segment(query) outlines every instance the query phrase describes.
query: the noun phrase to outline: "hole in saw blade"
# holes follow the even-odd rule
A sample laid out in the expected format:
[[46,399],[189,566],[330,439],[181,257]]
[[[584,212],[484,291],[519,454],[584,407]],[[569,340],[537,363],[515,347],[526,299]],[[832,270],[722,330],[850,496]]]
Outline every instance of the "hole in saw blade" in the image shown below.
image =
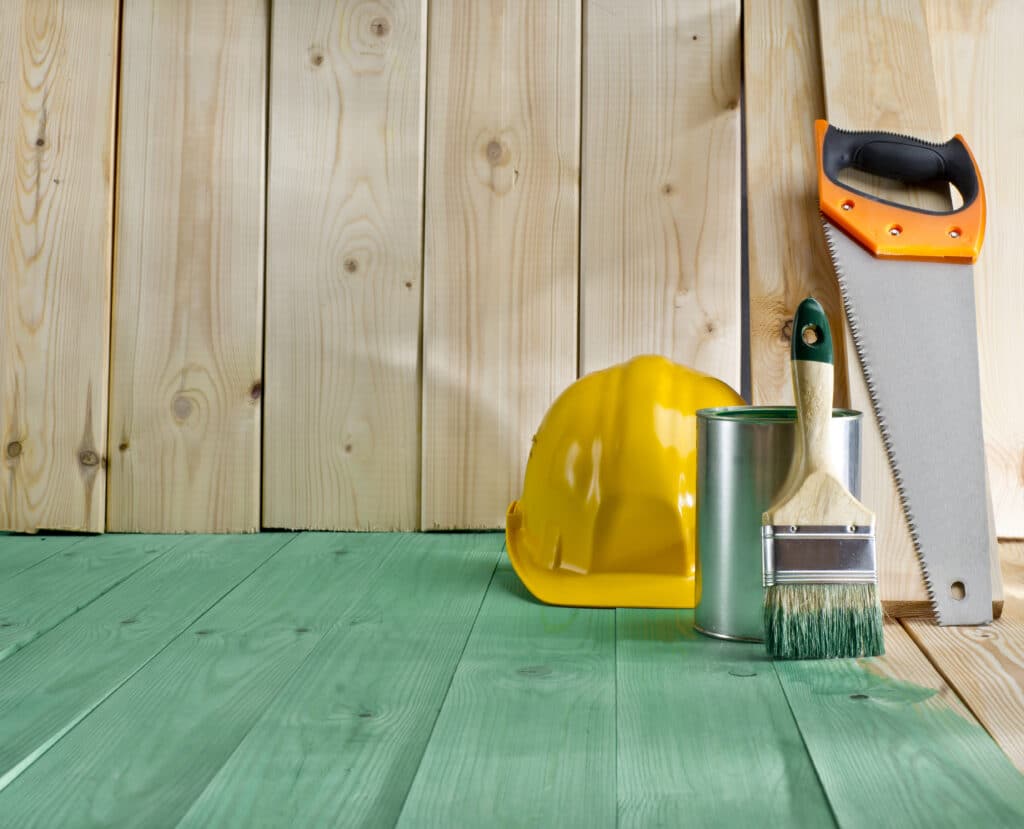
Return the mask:
[[954,581],[950,586],[950,594],[952,598],[958,601],[963,600],[966,594],[964,583],[961,581]]

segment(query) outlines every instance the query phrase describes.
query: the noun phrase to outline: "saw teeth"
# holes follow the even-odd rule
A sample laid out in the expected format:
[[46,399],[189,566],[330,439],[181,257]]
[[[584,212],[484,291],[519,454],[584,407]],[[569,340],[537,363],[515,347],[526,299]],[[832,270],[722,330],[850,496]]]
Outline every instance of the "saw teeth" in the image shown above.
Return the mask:
[[[838,282],[847,325],[851,335],[882,439],[891,472],[895,483],[902,512],[906,521],[932,608],[937,620],[941,624],[943,620],[937,603],[930,573],[920,542],[917,524],[907,496],[887,422],[881,411],[875,384],[860,336],[859,323],[849,301],[845,277],[831,235],[834,231],[826,217],[821,213],[821,220],[829,254]],[[885,132],[886,135],[903,137],[896,133]],[[934,142],[925,142],[937,146],[941,145]]]

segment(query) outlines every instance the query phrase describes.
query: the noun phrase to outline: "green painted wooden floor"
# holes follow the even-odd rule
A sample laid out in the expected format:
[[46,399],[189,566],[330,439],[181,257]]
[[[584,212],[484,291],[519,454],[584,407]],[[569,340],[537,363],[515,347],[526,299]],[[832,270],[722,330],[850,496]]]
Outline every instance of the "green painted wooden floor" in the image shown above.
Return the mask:
[[717,642],[694,633],[691,611],[579,610],[541,606],[530,599],[509,567],[499,534],[375,535],[307,533],[246,536],[0,536],[0,825],[13,827],[140,826],[643,826],[1024,826],[1024,781],[983,730],[932,699],[934,691],[882,678],[865,662],[771,664],[756,645]]

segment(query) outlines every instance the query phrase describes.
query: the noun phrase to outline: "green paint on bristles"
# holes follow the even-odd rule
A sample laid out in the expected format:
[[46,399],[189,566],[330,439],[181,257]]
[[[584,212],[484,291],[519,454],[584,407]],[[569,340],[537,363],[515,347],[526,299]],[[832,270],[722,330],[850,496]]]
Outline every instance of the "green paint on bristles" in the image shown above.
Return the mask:
[[765,592],[764,611],[765,644],[769,656],[778,659],[822,659],[879,656],[884,654],[883,617],[876,584],[781,584],[768,587]]

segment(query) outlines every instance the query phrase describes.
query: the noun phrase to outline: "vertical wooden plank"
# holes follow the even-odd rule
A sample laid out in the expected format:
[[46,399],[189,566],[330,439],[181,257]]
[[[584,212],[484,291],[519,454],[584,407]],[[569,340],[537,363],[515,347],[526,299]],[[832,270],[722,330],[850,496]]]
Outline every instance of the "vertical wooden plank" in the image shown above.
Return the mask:
[[741,360],[740,301],[740,97],[741,51],[739,0],[711,0],[697,5],[680,0],[645,0],[635,3],[586,2],[582,204],[581,217],[581,272],[580,369],[583,374],[646,352],[657,352],[716,376],[739,389]]
[[104,529],[109,342],[113,145],[119,2],[110,0],[70,3],[59,0],[8,0],[0,5],[0,529],[28,531],[44,528],[97,532]]
[[268,213],[265,436],[264,445],[264,522],[265,526],[328,529],[416,529],[419,521],[419,375],[426,0],[394,0],[384,3],[338,0],[280,0],[273,5]]
[[507,0],[438,0],[431,5],[428,92],[430,111],[427,140],[424,313],[422,523],[425,529],[502,526],[506,504],[519,492],[532,435],[554,397],[576,377],[580,54],[580,0],[524,3]]
[[1020,379],[1020,310],[1024,305],[1024,280],[1020,276],[1024,242],[1019,230],[1024,223],[1024,162],[1020,150],[1024,126],[1024,111],[1019,104],[1019,79],[1024,69],[1024,59],[1020,47],[1020,33],[1024,28],[1024,4],[1011,0],[990,0],[980,3],[946,0],[925,0],[945,137],[960,132],[967,138],[981,168],[989,207],[985,243],[974,271],[978,321],[982,400],[989,475],[998,536],[1024,539],[1024,419],[1020,415],[1024,402]]
[[[914,135],[931,140],[940,140],[939,112],[923,9],[919,0],[818,0],[823,81],[828,119],[841,128],[883,130]],[[862,500],[876,512],[880,594],[884,603],[900,602],[898,613],[931,613],[931,607],[878,423],[848,329],[845,348],[850,356],[849,379],[851,407],[864,412],[862,439]],[[896,199],[935,209],[949,209],[948,197],[925,191],[910,192],[904,187],[873,179],[869,188]]]
[[[813,122],[825,114],[815,0],[765,0],[745,5],[744,14],[748,252],[749,261],[750,359],[753,404],[794,403],[790,375],[790,344],[793,313],[800,300],[812,294],[824,305],[834,332],[842,331],[845,325],[841,300],[819,220]],[[835,406],[849,405],[844,338],[835,336]]]
[[263,218],[267,0],[126,0],[124,5],[119,142],[109,456],[111,460],[108,526],[111,530],[152,532],[251,531],[259,528],[259,463],[263,288]]
[[839,826],[857,827],[1014,826],[1024,825],[1024,778],[955,697],[949,686],[934,670],[897,622],[888,621],[885,629],[887,656],[873,659],[774,662],[802,736]]

